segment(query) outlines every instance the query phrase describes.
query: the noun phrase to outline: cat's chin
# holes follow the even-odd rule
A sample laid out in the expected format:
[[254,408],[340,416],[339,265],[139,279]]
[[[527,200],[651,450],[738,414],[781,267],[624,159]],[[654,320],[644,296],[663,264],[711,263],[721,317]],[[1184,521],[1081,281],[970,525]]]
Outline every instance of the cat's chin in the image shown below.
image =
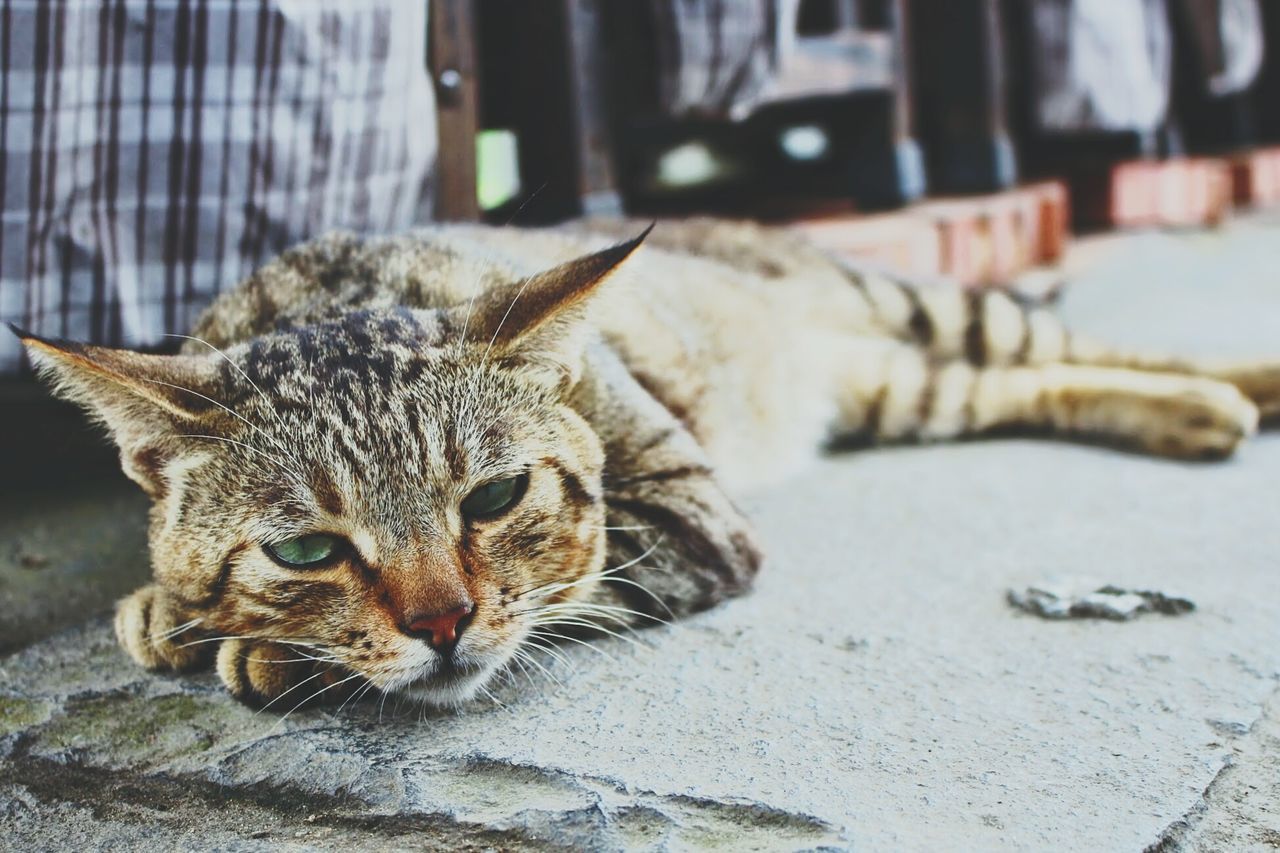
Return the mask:
[[440,707],[457,707],[472,699],[492,674],[494,666],[479,666],[428,675],[415,680],[393,691],[407,698]]

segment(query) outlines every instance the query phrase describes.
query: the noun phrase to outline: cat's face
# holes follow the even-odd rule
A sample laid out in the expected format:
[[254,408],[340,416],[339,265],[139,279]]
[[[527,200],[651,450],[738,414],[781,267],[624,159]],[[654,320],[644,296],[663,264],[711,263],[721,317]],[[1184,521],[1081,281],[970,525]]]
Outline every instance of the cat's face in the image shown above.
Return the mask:
[[206,625],[232,636],[270,637],[309,644],[385,689],[413,689],[441,701],[463,697],[507,660],[535,626],[539,605],[589,592],[589,577],[603,562],[602,449],[592,429],[560,400],[555,388],[449,341],[455,333],[430,314],[350,314],[336,322],[264,338],[228,353],[236,362],[220,369],[224,403],[245,420],[215,409],[221,424],[210,439],[187,439],[180,454],[161,463],[157,478],[166,485],[152,536],[155,570],[164,586],[204,606]]
[[278,332],[221,352],[163,357],[32,340],[33,352],[68,396],[91,405],[120,443],[125,470],[154,496],[150,547],[157,580],[190,611],[206,635],[265,638],[294,643],[306,654],[341,664],[384,690],[407,691],[441,704],[465,699],[537,636],[548,610],[590,593],[604,561],[603,450],[592,428],[564,402],[581,364],[580,338],[566,320],[581,290],[594,286],[621,257],[585,276],[572,264],[519,284],[531,298],[523,310],[510,311],[515,291],[502,291],[465,309],[438,311],[387,310],[337,315],[332,322]]

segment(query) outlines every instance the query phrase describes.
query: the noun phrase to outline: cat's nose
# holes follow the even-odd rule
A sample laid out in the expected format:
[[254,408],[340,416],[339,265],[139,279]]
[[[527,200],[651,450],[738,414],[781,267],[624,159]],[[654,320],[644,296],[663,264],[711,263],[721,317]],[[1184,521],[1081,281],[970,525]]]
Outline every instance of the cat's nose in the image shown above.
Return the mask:
[[412,615],[406,622],[403,629],[407,634],[423,639],[442,655],[448,655],[456,645],[461,635],[469,624],[475,609],[474,604],[468,601],[447,611],[430,614],[421,613]]

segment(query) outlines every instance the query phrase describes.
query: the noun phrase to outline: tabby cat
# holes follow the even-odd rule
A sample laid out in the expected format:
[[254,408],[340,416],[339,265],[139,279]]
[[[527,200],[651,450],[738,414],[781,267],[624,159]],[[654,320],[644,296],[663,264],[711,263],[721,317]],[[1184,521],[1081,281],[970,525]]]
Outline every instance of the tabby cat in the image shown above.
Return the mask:
[[762,560],[750,527],[730,497],[800,467],[833,439],[938,440],[1015,427],[1106,441],[1177,459],[1225,458],[1267,416],[1280,415],[1280,362],[1216,365],[1124,354],[1072,336],[1043,308],[1024,308],[1001,293],[921,286],[848,267],[784,232],[740,224],[692,220],[661,225],[642,251],[634,223],[604,222],[551,232],[444,226],[386,239],[328,236],[285,253],[211,306],[178,355],[147,355],[22,335],[31,358],[60,394],[89,408],[115,437],[124,469],[152,498],[150,541],[155,581],[120,602],[115,623],[120,642],[138,663],[151,669],[190,670],[213,662],[231,694],[251,704],[289,707],[373,689],[454,705],[564,631],[682,616],[745,591]]

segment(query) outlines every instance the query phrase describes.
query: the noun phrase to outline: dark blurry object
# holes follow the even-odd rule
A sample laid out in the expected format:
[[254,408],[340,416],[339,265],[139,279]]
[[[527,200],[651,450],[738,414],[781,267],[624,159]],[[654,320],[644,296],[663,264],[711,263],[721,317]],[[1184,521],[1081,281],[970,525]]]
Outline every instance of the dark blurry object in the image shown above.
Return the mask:
[[[853,3],[848,0],[816,0],[751,4],[655,0],[649,3],[607,4],[605,19],[615,100],[613,120],[622,192],[630,208],[644,210],[707,208],[745,212],[777,199],[818,198],[852,199],[862,209],[890,208],[919,197],[924,191],[924,165],[912,131],[907,51],[908,0]],[[729,46],[738,48],[737,59],[725,61]],[[738,34],[728,38],[722,23],[729,23]],[[695,51],[686,48],[700,43],[710,50]],[[732,7],[732,17],[717,21]]]
[[1162,146],[1172,75],[1172,36],[1163,0],[1132,0],[1120,4],[1109,0],[1004,0],[1002,7],[1008,32],[1007,41],[1010,119],[1021,168],[1030,176],[1053,176],[1103,172],[1119,161],[1158,154]]
[[1280,3],[1270,0],[1260,4],[1261,24],[1264,40],[1264,56],[1258,79],[1250,94],[1259,138],[1265,142],[1280,143]]
[[1180,145],[1191,153],[1214,153],[1236,150],[1258,142],[1253,106],[1248,91],[1262,66],[1264,47],[1261,11],[1257,0],[1169,0],[1176,47],[1172,123],[1178,132]]
[[1049,619],[1105,619],[1125,622],[1143,613],[1158,613],[1171,616],[1181,615],[1195,610],[1195,604],[1190,599],[1156,590],[1130,589],[1077,577],[1054,578],[1042,583],[1007,591],[1007,599],[1011,605],[1034,615]]
[[1185,28],[1188,43],[1187,62],[1200,78],[1199,82],[1207,95],[1218,96],[1240,94],[1253,82],[1262,64],[1264,49],[1261,10],[1257,0],[1172,0],[1172,11]]
[[476,5],[476,28],[480,50],[480,124],[490,132],[509,133],[518,182],[509,198],[483,212],[489,220],[500,223],[547,224],[590,213],[618,213],[621,207],[616,189],[615,165],[610,125],[609,48],[601,38],[604,5],[588,0],[549,0],[537,3],[512,3],[501,0],[481,0]]
[[1263,57],[1262,18],[1257,0],[1141,0],[1119,3],[1108,0],[1007,0],[1004,7],[1014,29],[1010,45],[1020,78],[1027,81],[1014,98],[1029,159],[1038,172],[1066,169],[1083,161],[1114,162],[1127,157],[1178,154],[1184,150],[1184,135],[1195,151],[1251,142],[1239,111],[1241,96],[1257,75]]
[[542,222],[617,208],[619,196],[631,211],[715,209],[745,213],[784,198],[854,199],[864,207],[892,207],[923,193],[923,165],[910,128],[904,30],[906,0],[762,0],[742,3],[660,0],[626,3],[574,0],[524,5],[482,0],[478,5],[483,127],[511,132],[518,150],[519,191],[487,216],[498,221]]
[[992,192],[1012,186],[1017,180],[1017,165],[1006,114],[1006,64],[1003,16],[998,0],[913,0],[911,22],[912,79],[915,87],[915,121],[924,147],[931,189],[944,193]]

